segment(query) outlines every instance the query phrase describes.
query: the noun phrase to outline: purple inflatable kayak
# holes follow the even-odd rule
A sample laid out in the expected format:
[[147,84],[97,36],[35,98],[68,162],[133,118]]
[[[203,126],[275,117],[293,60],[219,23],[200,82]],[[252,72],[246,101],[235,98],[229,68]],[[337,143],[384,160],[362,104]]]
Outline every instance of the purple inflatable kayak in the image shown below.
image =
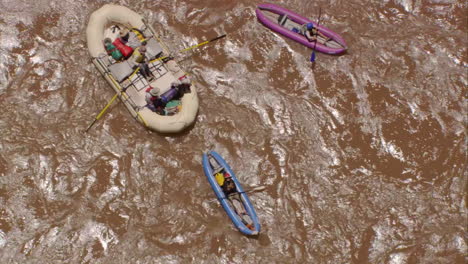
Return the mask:
[[[282,7],[273,4],[265,3],[263,4],[259,4],[256,13],[258,20],[264,25],[274,31],[300,43],[310,48],[314,48],[315,41],[310,42],[306,37],[301,34],[294,32],[293,28],[299,29],[303,24],[311,22],[317,27],[317,23],[310,20]],[[338,54],[346,51],[347,47],[345,41],[341,36],[327,28],[320,25],[319,24],[318,29],[323,35],[331,39],[325,42],[325,40],[321,36],[317,36],[319,41],[316,45],[315,50],[328,54]]]

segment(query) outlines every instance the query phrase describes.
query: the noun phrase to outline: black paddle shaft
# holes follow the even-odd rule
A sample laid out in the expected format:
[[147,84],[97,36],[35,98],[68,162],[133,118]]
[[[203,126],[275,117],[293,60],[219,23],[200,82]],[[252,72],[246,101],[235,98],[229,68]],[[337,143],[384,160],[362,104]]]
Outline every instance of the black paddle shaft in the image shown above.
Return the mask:
[[321,6],[319,9],[319,14],[317,22],[315,37],[316,35],[316,39],[313,50],[315,51],[316,45],[318,41],[318,28],[320,23],[321,15]]

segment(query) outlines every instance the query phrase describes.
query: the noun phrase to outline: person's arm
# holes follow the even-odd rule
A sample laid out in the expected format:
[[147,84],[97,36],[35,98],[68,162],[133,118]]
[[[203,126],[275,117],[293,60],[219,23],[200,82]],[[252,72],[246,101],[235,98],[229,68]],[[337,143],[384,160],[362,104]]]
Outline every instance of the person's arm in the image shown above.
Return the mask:
[[148,91],[145,96],[145,100],[147,104],[153,104],[153,102],[151,100],[152,97],[150,93],[149,95]]
[[164,108],[162,107],[156,107],[156,112],[161,115],[165,115]]
[[316,39],[316,35],[309,31],[306,31],[305,36],[308,40],[310,42],[315,41]]
[[322,33],[320,31],[316,31],[318,32],[318,36],[319,35],[325,39],[324,43],[325,42],[326,42],[330,40],[330,38],[326,36]]

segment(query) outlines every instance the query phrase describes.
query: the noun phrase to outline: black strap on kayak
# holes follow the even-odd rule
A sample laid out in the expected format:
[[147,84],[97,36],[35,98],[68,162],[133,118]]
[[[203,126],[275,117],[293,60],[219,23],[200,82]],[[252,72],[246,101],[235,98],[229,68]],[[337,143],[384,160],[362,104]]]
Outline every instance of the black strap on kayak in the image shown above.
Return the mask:
[[288,19],[287,15],[283,14],[284,15],[280,15],[278,19],[278,24],[281,24],[279,25],[284,26]]

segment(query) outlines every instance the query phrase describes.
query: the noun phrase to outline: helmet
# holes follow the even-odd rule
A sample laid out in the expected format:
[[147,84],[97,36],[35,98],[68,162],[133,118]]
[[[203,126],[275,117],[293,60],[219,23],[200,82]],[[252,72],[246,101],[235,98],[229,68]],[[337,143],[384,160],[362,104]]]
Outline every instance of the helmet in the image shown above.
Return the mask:
[[155,87],[153,88],[148,92],[153,96],[158,96],[160,91],[159,90],[157,87]]
[[307,23],[307,28],[308,30],[312,30],[314,27],[313,23]]
[[143,53],[147,51],[147,50],[145,46],[141,46],[139,49],[140,52]]
[[226,179],[231,178],[231,175],[229,173],[225,172],[224,176]]

